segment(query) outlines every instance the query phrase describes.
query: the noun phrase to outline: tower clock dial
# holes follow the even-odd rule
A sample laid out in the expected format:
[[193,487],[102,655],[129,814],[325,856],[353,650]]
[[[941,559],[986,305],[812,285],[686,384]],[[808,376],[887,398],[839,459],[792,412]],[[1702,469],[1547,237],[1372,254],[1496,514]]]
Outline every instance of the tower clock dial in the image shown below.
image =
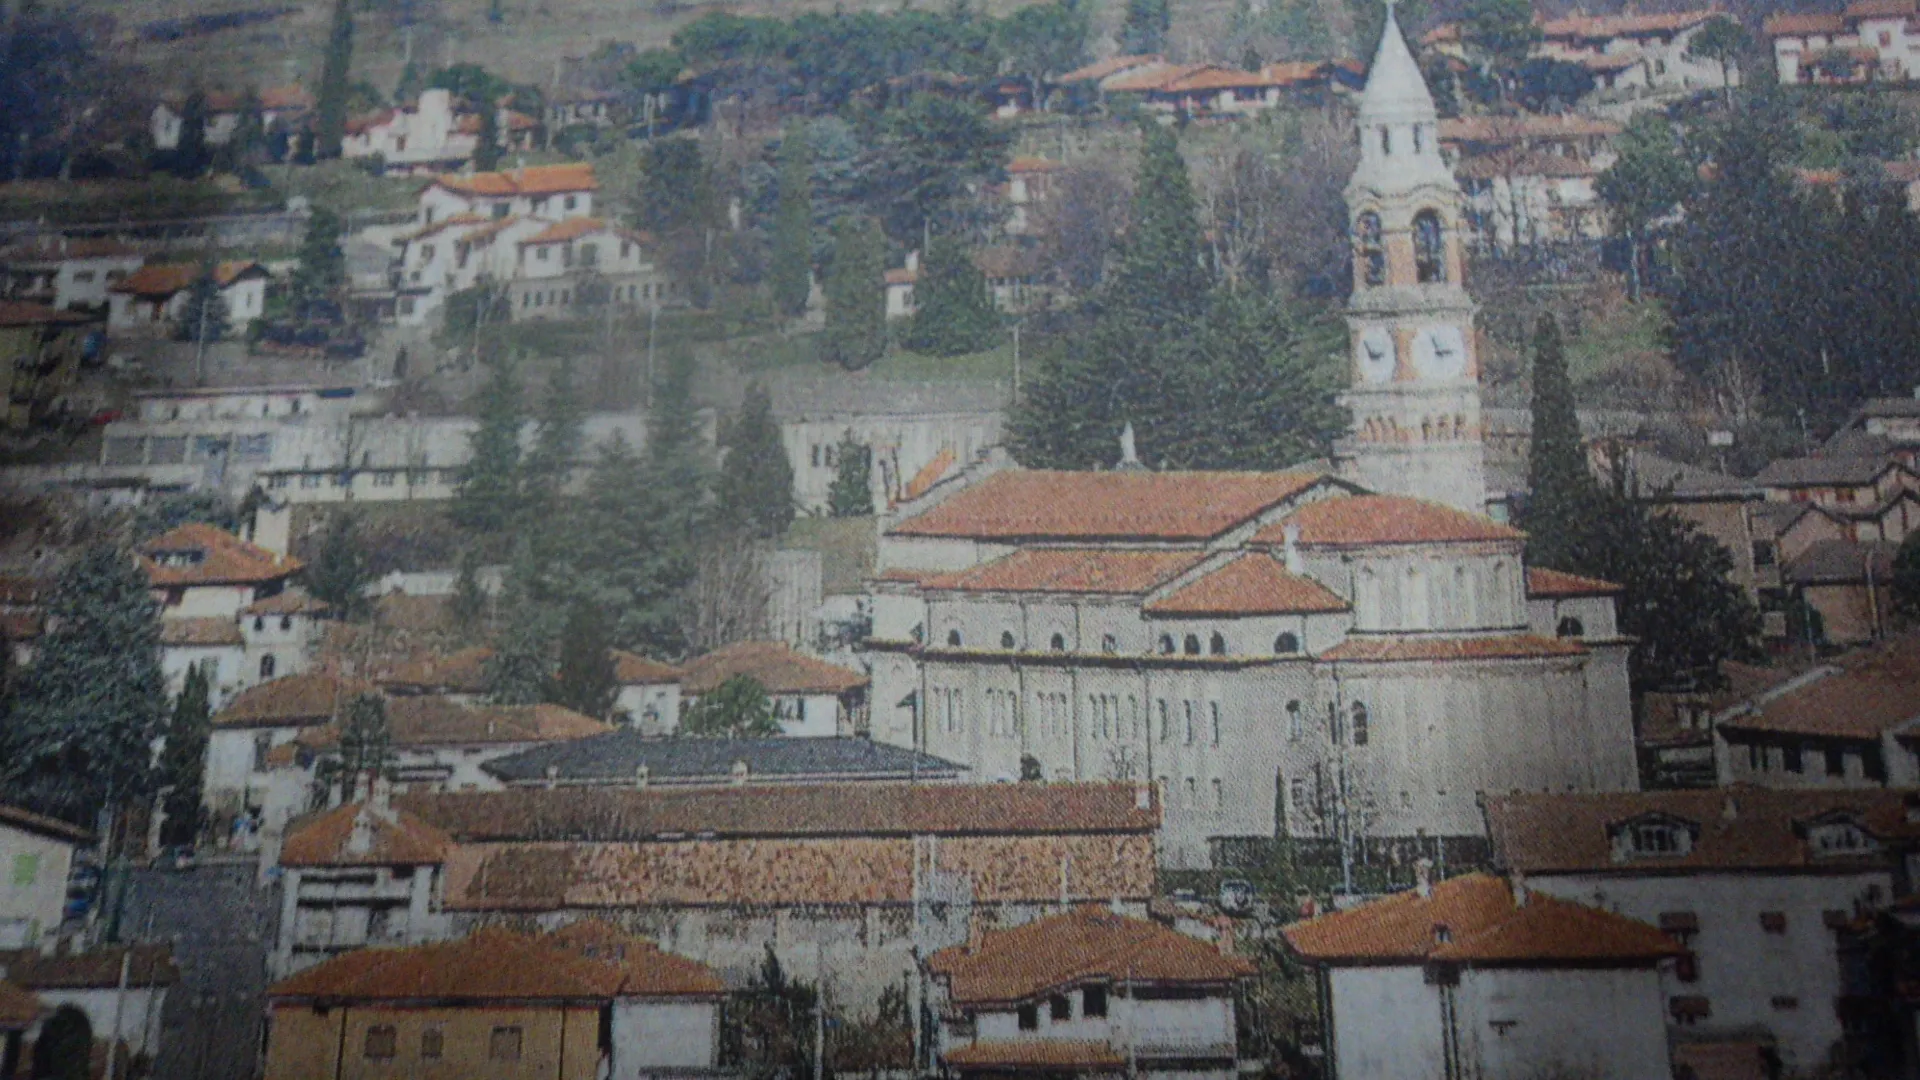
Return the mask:
[[1423,377],[1435,379],[1455,379],[1464,374],[1466,367],[1466,352],[1463,334],[1457,326],[1443,324],[1423,327],[1417,333],[1414,340],[1413,359],[1415,367]]
[[1383,383],[1391,379],[1396,368],[1395,343],[1389,331],[1383,327],[1372,327],[1362,332],[1359,339],[1358,356],[1361,374],[1366,381],[1372,383]]

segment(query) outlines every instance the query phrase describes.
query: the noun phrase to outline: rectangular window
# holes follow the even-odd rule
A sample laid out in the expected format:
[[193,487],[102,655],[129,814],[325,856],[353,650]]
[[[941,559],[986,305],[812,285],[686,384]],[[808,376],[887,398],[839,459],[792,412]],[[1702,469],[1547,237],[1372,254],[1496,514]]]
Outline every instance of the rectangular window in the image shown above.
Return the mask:
[[1218,702],[1209,702],[1211,733],[1211,745],[1217,747],[1221,745],[1222,739],[1222,726],[1220,706]]
[[375,474],[374,481],[375,486],[380,487],[388,487],[395,486],[396,482],[396,473],[389,471],[380,471]]
[[1765,933],[1773,935],[1781,935],[1786,933],[1787,927],[1787,918],[1785,912],[1775,911],[1760,912],[1759,920],[1761,927]]
[[22,888],[33,886],[37,881],[39,866],[39,853],[28,852],[16,854],[13,860],[10,880],[13,887]]
[[1829,776],[1843,776],[1845,772],[1845,747],[1831,746],[1825,750],[1825,763],[1826,771]]
[[420,1057],[424,1060],[438,1060],[442,1058],[444,1053],[444,1033],[439,1027],[424,1029],[421,1036]]
[[1082,1015],[1088,1018],[1105,1018],[1108,1013],[1108,989],[1103,986],[1087,986],[1083,990]]
[[1184,731],[1184,745],[1192,746],[1195,740],[1195,731],[1193,701],[1183,701]]
[[1214,807],[1215,811],[1224,810],[1225,803],[1223,781],[1218,778],[1210,780]]
[[1062,1022],[1071,1020],[1071,1003],[1069,998],[1064,995],[1055,994],[1049,998],[1049,1009],[1050,1019],[1055,1022]]
[[1018,1007],[1017,1016],[1017,1022],[1019,1030],[1026,1031],[1035,1031],[1039,1028],[1038,1006],[1033,1004],[1026,1004]]
[[1802,773],[1804,768],[1802,748],[1798,743],[1788,743],[1783,748],[1783,766],[1785,771],[1791,773]]
[[377,1025],[368,1028],[365,1033],[363,1051],[363,1056],[368,1059],[389,1060],[396,1056],[396,1029],[390,1025]]
[[1169,713],[1168,702],[1164,699],[1158,699],[1157,705],[1159,728],[1159,740],[1163,742],[1167,741],[1169,737]]
[[1198,806],[1197,793],[1197,780],[1192,777],[1186,777],[1184,783],[1185,804],[1190,807]]
[[521,1058],[522,1044],[522,1028],[518,1026],[501,1026],[492,1028],[489,1045],[489,1059],[496,1061],[517,1061]]
[[254,736],[253,749],[253,772],[263,772],[267,770],[267,759],[273,747],[271,734],[261,733]]

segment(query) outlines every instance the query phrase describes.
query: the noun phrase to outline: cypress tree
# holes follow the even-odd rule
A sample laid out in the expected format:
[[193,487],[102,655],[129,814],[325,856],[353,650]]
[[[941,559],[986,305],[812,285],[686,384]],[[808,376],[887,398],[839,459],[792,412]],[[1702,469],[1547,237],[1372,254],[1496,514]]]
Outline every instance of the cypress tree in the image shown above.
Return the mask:
[[315,108],[315,135],[314,158],[324,160],[339,158],[346,127],[353,45],[353,18],[349,0],[335,0],[330,30]]
[[911,321],[903,343],[915,351],[943,357],[979,351],[992,347],[1000,337],[1001,319],[991,300],[984,275],[974,264],[968,251],[954,239],[942,238],[929,243],[922,276],[915,290],[918,308]]
[[1920,624],[1920,531],[1907,533],[1896,552],[1892,563],[1890,579],[1891,606],[1896,617],[1909,626]]
[[1119,247],[1117,263],[1099,297],[1102,312],[1131,313],[1149,332],[1179,334],[1183,326],[1205,313],[1212,281],[1202,260],[1203,238],[1188,172],[1172,130],[1153,123],[1143,124],[1143,137],[1128,230]]
[[680,596],[694,574],[693,538],[679,530],[693,512],[665,490],[652,483],[644,462],[618,432],[601,445],[584,500],[577,572],[583,594],[600,601],[613,624],[612,639],[617,646],[656,655],[677,655],[683,646],[679,615]]
[[159,762],[159,782],[167,788],[162,804],[164,816],[162,843],[169,846],[195,843],[202,820],[203,777],[210,734],[211,703],[209,682],[205,667],[197,664],[189,668],[181,693],[176,699]]
[[548,700],[551,691],[553,630],[549,598],[529,544],[523,541],[518,546],[504,586],[501,607],[508,620],[484,673],[488,699],[498,705],[529,705]]
[[769,280],[776,308],[789,317],[804,315],[811,285],[813,205],[812,200],[812,152],[804,124],[796,121],[789,125],[779,150],[778,203],[776,211]]
[[484,532],[499,532],[514,520],[521,503],[520,434],[526,417],[518,379],[511,361],[502,356],[490,362],[490,376],[480,395],[479,425],[471,435],[469,459],[454,499],[453,517],[461,526]]
[[206,95],[197,89],[189,93],[183,104],[178,141],[174,153],[174,174],[185,179],[196,178],[206,171],[209,161],[207,126],[209,119]]
[[671,550],[684,553],[688,559],[708,516],[712,475],[705,439],[692,395],[694,357],[690,347],[679,346],[668,352],[649,415],[644,470],[646,483],[656,501],[659,537]]
[[873,498],[871,488],[871,449],[855,439],[849,428],[844,434],[837,448],[836,473],[828,494],[829,512],[835,518],[868,516],[873,513]]
[[228,306],[221,292],[212,263],[207,263],[189,288],[188,294],[174,323],[175,340],[212,343],[224,338],[230,327]]
[[345,619],[356,619],[367,611],[369,604],[364,589],[374,579],[359,528],[359,516],[351,510],[335,514],[330,521],[317,556],[305,573],[308,586],[314,596],[330,605],[335,615]]
[[148,786],[151,741],[159,734],[168,712],[166,682],[160,666],[160,622],[147,577],[127,550],[103,545],[88,548],[60,575],[47,608],[47,629],[35,647],[36,661],[21,674],[16,701],[0,741],[0,798],[91,828],[102,810],[121,807]]
[[1599,490],[1589,471],[1575,406],[1574,391],[1557,322],[1550,314],[1538,319],[1533,346],[1532,426],[1530,448],[1528,504],[1523,519],[1530,536],[1529,556],[1533,564],[1571,570],[1583,523],[1590,517]]
[[480,122],[473,162],[476,171],[490,172],[497,168],[503,153],[500,143],[500,134],[498,122],[498,105],[484,100],[477,103]]
[[332,299],[347,279],[344,255],[340,243],[344,225],[337,214],[323,207],[315,207],[310,217],[300,245],[297,264],[289,279],[289,297],[296,317],[309,317],[316,305]]
[[266,136],[263,125],[261,103],[257,93],[250,87],[242,97],[238,107],[237,123],[218,156],[225,170],[237,172],[254,164],[258,155],[264,146]]
[[876,222],[862,215],[843,217],[836,227],[834,253],[825,284],[826,322],[820,350],[822,359],[851,371],[869,367],[886,353],[886,334],[884,241]]
[[723,444],[726,450],[717,485],[717,512],[724,527],[754,539],[772,539],[783,535],[795,517],[792,489],[793,475],[766,389],[756,382],[747,388],[739,411],[729,424]]
[[481,636],[482,625],[488,616],[488,598],[478,579],[478,555],[473,547],[469,546],[462,551],[449,610],[460,632],[469,638]]
[[1127,0],[1124,21],[1121,33],[1121,49],[1129,54],[1163,53],[1171,23],[1170,0]]
[[555,505],[574,465],[580,458],[584,436],[585,411],[579,396],[570,358],[562,357],[550,380],[535,431],[534,444],[524,460],[523,485],[529,500],[549,509]]
[[571,608],[560,640],[558,669],[552,692],[552,702],[602,721],[611,714],[619,689],[606,626],[596,605],[581,603]]
[[342,724],[338,746],[337,776],[343,785],[343,801],[352,801],[361,795],[360,784],[387,775],[392,762],[391,731],[385,699],[374,692],[356,695],[349,703]]

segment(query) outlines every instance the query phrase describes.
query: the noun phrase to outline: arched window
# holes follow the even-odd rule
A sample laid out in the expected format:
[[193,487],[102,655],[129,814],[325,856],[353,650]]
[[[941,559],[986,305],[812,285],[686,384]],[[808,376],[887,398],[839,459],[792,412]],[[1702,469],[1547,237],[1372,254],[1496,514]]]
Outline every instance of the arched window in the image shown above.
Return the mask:
[[1290,700],[1285,707],[1288,718],[1288,733],[1290,739],[1299,739],[1303,733],[1303,724],[1301,703],[1297,700]]
[[1211,635],[1209,643],[1209,653],[1216,656],[1225,655],[1227,651],[1225,639],[1221,633],[1216,632]]
[[1584,636],[1584,626],[1580,619],[1572,616],[1566,616],[1559,620],[1556,630],[1557,636],[1561,638],[1579,638]]
[[1412,128],[1413,150],[1416,155],[1424,151],[1424,125],[1420,124],[1415,124]]
[[1003,631],[1000,641],[1000,647],[1005,650],[1012,650],[1016,647],[1015,638],[1011,631]]
[[1363,746],[1368,744],[1369,736],[1369,714],[1365,705],[1360,702],[1354,702],[1351,707],[1351,724],[1352,744],[1356,746]]
[[273,678],[276,670],[276,660],[273,654],[266,654],[261,657],[259,668],[259,677],[264,680]]
[[1276,638],[1273,645],[1273,650],[1276,655],[1295,655],[1301,650],[1298,636],[1291,632],[1282,632]]
[[1176,650],[1174,640],[1171,635],[1163,634],[1158,641],[1158,651],[1163,655],[1173,655]]
[[962,642],[962,637],[961,632],[956,629],[950,630],[947,636],[947,643],[949,647],[961,648]]
[[1377,213],[1369,211],[1359,215],[1356,224],[1356,242],[1362,276],[1366,285],[1375,286],[1384,284],[1386,276],[1386,261],[1381,219]]
[[1391,129],[1383,125],[1380,131],[1380,138],[1381,152],[1385,155],[1392,155]]
[[1184,654],[1192,656],[1200,654],[1201,650],[1198,635],[1194,634],[1189,634],[1184,636],[1183,647]]
[[1066,643],[1063,635],[1059,633],[1054,633],[1050,639],[1050,649],[1057,652],[1062,652],[1066,650]]
[[1416,276],[1419,283],[1437,283],[1446,281],[1446,259],[1444,234],[1438,214],[1432,210],[1423,210],[1415,216],[1413,232]]
[[1117,652],[1117,640],[1114,634],[1103,634],[1101,642],[1102,652],[1110,654]]

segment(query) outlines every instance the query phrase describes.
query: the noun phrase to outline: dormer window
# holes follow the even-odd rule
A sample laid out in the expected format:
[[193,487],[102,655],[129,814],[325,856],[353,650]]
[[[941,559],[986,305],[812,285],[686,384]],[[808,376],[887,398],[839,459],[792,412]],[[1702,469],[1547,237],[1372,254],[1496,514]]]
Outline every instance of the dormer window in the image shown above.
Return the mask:
[[1850,817],[1839,815],[1830,815],[1807,823],[1802,827],[1810,854],[1816,857],[1853,855],[1871,851],[1876,847],[1874,840]]
[[1699,829],[1693,822],[1664,814],[1648,814],[1630,820],[1615,827],[1614,834],[1616,858],[1653,858],[1680,857],[1690,854]]

